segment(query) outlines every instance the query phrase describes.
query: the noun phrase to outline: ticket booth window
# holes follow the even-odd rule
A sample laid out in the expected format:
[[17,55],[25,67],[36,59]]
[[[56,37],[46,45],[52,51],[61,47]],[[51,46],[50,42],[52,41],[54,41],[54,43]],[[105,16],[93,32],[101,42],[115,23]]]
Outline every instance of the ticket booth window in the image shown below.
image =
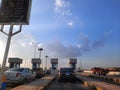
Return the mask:
[[14,67],[17,68],[21,67],[20,66],[20,64],[18,63],[14,63]]
[[10,63],[10,68],[13,68],[14,67],[14,63]]
[[76,68],[76,65],[75,64],[71,64],[71,68],[74,69]]
[[37,68],[37,67],[36,63],[33,63],[33,69],[36,68]]
[[40,64],[38,62],[37,67],[38,68],[40,68]]
[[52,69],[55,70],[56,68],[56,64],[52,64]]

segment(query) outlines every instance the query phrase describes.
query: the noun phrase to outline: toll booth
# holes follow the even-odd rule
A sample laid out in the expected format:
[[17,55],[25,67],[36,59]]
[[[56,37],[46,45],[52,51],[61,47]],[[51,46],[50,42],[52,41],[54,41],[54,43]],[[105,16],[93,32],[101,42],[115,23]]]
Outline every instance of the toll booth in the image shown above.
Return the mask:
[[32,70],[40,68],[41,60],[40,58],[32,58],[32,62],[31,60],[32,66]]
[[69,62],[71,68],[75,70],[76,69],[77,59],[73,59],[71,58]]
[[58,74],[58,59],[56,58],[51,58],[51,74]]
[[19,58],[10,58],[8,59],[9,67],[9,68],[18,67],[20,67],[20,63],[21,65],[23,60]]

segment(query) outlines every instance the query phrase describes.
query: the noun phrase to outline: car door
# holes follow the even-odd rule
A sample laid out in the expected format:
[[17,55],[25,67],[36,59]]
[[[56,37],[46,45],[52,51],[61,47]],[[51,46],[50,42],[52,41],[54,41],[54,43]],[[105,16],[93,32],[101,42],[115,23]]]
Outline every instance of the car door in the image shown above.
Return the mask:
[[28,74],[27,74],[30,81],[33,77],[32,76],[33,73],[31,72],[33,71],[28,68],[27,70],[28,72]]
[[32,81],[35,77],[35,73],[30,69],[29,68],[30,78]]
[[30,77],[30,73],[28,69],[28,68],[25,69],[26,73],[26,77],[29,81]]

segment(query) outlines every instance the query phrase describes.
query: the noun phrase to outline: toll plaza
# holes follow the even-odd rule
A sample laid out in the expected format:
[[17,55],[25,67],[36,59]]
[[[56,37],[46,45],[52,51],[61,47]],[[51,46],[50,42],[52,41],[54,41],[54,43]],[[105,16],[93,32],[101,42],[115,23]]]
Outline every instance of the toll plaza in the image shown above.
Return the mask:
[[8,59],[9,67],[10,68],[16,67],[14,68],[19,67],[20,67],[20,63],[21,65],[23,60],[19,58],[10,58]]
[[32,64],[32,70],[39,68],[40,68],[41,60],[40,58],[32,58],[31,62]]
[[51,74],[58,74],[58,58],[51,58]]
[[77,59],[75,58],[70,58],[69,63],[70,67],[75,70],[76,69]]

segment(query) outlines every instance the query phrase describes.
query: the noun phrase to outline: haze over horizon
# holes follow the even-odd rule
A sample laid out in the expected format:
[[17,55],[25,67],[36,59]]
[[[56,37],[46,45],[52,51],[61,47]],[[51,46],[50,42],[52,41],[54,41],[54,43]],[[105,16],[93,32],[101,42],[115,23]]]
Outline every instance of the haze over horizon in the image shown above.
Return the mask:
[[[120,0],[32,0],[32,5],[30,19],[30,24],[28,25],[24,25],[21,33],[18,34],[12,37],[11,44],[8,57],[18,57],[23,59],[24,61],[22,66],[31,67],[31,60],[34,56],[34,52],[35,44],[39,47],[43,48],[42,55],[42,59],[43,65],[44,67],[45,61],[45,56],[48,55],[50,60],[50,58],[58,58],[59,60],[59,67],[64,66],[68,66],[69,57],[70,58],[77,58],[78,62],[77,66],[86,69],[97,66],[102,67],[120,67],[120,9]],[[0,32],[0,65],[2,62],[3,58],[6,44],[7,36]],[[36,57],[39,57],[39,52],[36,48]],[[8,26],[5,26],[6,31],[8,30]],[[16,27],[15,25],[14,30],[18,29],[17,25]]]

